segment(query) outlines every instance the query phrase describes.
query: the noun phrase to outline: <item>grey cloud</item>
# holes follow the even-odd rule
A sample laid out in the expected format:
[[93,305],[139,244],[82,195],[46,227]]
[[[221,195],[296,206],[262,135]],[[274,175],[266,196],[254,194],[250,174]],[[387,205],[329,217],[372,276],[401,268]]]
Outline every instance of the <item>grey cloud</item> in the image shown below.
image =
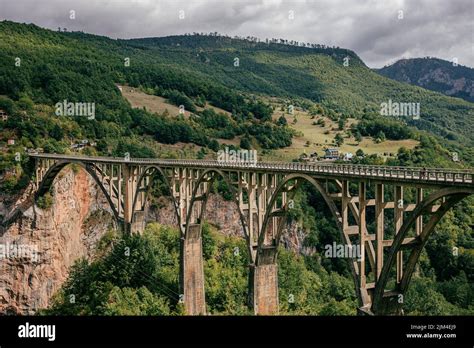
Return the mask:
[[[15,0],[0,0],[0,18],[21,22],[32,22],[40,26],[56,29],[60,27],[119,38],[162,36],[192,32],[217,32],[230,35],[255,36],[263,39],[272,37],[337,46],[352,49],[371,67],[379,67],[403,57],[434,56],[448,60],[457,57],[460,64],[474,66],[473,34],[474,30],[474,2],[470,0],[394,0],[389,1],[367,0],[176,0],[74,0]],[[69,19],[71,9],[76,12],[76,20]],[[184,11],[185,19],[179,19],[179,10]],[[397,19],[399,9],[403,11],[403,19]],[[289,11],[294,11],[294,20],[289,19]]]

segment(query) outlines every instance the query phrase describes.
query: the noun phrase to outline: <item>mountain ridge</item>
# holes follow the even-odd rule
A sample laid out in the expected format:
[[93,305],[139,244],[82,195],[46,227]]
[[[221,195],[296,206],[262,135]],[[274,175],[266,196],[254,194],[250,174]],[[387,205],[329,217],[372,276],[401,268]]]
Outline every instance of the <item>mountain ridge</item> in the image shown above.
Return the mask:
[[438,58],[431,57],[402,59],[393,64],[379,69],[373,69],[384,76],[395,80],[442,93],[446,95],[463,99],[470,102],[474,102],[474,69],[469,67],[446,61]]
[[[458,143],[473,144],[472,131],[474,127],[474,104],[388,79],[371,70],[351,50],[323,47],[308,48],[277,43],[256,43],[251,41],[218,36],[186,35],[139,39],[119,40],[78,32],[56,32],[35,26],[5,21],[0,23],[0,34],[2,38],[0,45],[0,74],[4,83],[0,82],[0,93],[17,98],[24,93],[31,95],[35,100],[52,104],[65,98],[82,100],[91,99],[97,100],[99,111],[112,110],[121,98],[115,83],[127,83],[131,86],[177,90],[191,98],[203,96],[212,103],[230,112],[240,113],[241,97],[250,101],[259,95],[274,96],[298,103],[315,103],[342,117],[362,118],[370,114],[380,117],[380,105],[389,101],[421,102],[421,117],[418,121],[408,118],[403,120],[408,125]],[[24,64],[20,71],[11,63],[21,53]],[[123,64],[126,59],[130,60],[130,66]],[[227,102],[232,94],[235,102]],[[343,60],[349,56],[348,64]]]

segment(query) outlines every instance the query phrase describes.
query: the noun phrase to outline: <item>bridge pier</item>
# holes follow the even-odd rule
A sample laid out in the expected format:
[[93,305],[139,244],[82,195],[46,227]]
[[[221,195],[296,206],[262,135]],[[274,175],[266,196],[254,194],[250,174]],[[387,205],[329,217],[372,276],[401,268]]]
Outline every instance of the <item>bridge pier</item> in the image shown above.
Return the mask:
[[199,224],[193,224],[188,227],[186,238],[181,238],[181,283],[183,299],[186,313],[189,315],[201,315],[206,314],[205,292],[204,285],[203,255],[201,225]]
[[146,224],[144,212],[136,212],[133,219],[132,222],[119,221],[118,224],[121,231],[126,234],[131,234],[136,233],[140,234],[145,230]]
[[249,285],[250,303],[256,315],[275,315],[279,313],[278,284],[278,266],[275,262],[274,264],[258,265],[260,266],[252,265],[250,267],[250,280]]
[[249,281],[249,291],[250,303],[256,315],[275,315],[279,313],[278,280],[278,268],[276,256],[277,254],[277,247],[269,245],[267,245],[257,252],[255,264],[250,264]]
[[131,233],[142,233],[144,230],[146,225],[145,216],[145,212],[143,211],[137,211],[133,213],[133,216],[132,221],[129,225],[128,230]]

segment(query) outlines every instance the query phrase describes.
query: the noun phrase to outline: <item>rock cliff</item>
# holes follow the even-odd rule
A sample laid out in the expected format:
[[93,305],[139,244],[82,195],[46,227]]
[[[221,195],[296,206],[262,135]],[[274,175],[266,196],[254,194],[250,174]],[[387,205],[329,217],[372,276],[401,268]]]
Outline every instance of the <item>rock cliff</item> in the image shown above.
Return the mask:
[[0,237],[0,243],[3,247],[4,252],[0,254],[0,314],[33,314],[37,309],[47,307],[52,296],[60,287],[67,277],[69,267],[79,258],[84,257],[88,258],[92,257],[95,243],[113,224],[111,212],[107,212],[107,201],[90,177],[82,170],[76,173],[72,170],[67,170],[58,178],[54,187],[54,203],[50,209],[44,210],[31,206],[12,224],[3,233]]
[[[66,169],[58,176],[53,187],[53,205],[48,209],[40,209],[36,206],[31,205],[32,188],[27,189],[24,194],[15,201],[2,203],[2,215],[6,217],[30,200],[30,205],[26,207],[0,235],[0,245],[4,248],[0,252],[0,314],[34,314],[38,309],[47,307],[50,303],[51,298],[67,278],[69,267],[79,258],[93,259],[96,242],[111,228],[116,228],[112,212],[104,195],[88,174],[81,169],[77,171]],[[243,237],[240,219],[235,203],[223,200],[220,196],[212,194],[209,198],[206,211],[206,220],[227,235]],[[156,221],[162,224],[176,226],[176,216],[171,201],[161,196],[159,206],[148,209],[146,221]],[[284,247],[301,252],[304,234],[296,224],[290,224],[288,233],[283,240]]]

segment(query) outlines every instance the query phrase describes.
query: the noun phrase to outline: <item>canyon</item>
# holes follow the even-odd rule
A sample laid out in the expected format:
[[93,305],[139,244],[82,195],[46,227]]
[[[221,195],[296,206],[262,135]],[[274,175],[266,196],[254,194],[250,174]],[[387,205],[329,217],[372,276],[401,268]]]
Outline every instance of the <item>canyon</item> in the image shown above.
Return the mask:
[[[21,257],[0,257],[0,315],[31,315],[51,304],[52,299],[67,278],[71,267],[75,261],[84,258],[91,262],[97,257],[96,250],[97,243],[107,231],[118,228],[107,200],[92,178],[83,169],[67,168],[57,177],[52,190],[53,204],[47,209],[41,209],[33,203],[33,189],[31,185],[24,190],[22,194],[14,198],[2,195],[0,205],[0,214],[4,215],[4,220],[9,217],[10,223],[0,231],[0,245],[18,245],[27,246],[36,251],[35,255],[20,255]],[[207,204],[205,220],[226,236],[243,237],[242,227],[235,203],[225,200],[217,194],[211,194]],[[146,222],[155,221],[164,225],[176,226],[177,220],[171,201],[165,197],[158,197],[159,204],[149,205],[145,215]],[[303,240],[306,233],[293,221],[288,227],[288,232],[282,241],[285,248],[304,253]]]

